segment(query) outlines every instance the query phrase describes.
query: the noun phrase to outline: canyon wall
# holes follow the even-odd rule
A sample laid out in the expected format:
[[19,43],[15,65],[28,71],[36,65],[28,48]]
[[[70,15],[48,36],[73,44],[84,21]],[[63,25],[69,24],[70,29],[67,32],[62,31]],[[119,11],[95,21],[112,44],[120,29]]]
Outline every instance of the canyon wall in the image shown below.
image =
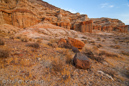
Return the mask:
[[59,26],[67,29],[70,30],[70,29],[82,32],[88,32],[92,33],[92,30],[94,30],[109,31],[107,32],[114,31],[125,32],[128,30],[126,25],[119,20],[118,19],[102,18],[91,18],[90,20],[86,14],[74,13],[69,12],[49,4],[50,3],[45,2],[41,0],[1,0],[0,3],[0,24],[8,24],[16,26],[20,28],[26,28],[34,25],[38,23],[43,22],[45,21],[57,26]]

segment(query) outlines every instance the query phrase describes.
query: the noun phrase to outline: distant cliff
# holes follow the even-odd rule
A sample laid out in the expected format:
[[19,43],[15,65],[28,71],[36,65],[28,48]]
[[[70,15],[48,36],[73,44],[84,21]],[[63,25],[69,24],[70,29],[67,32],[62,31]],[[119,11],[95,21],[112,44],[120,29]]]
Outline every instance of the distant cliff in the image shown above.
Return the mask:
[[127,28],[128,29],[123,22],[117,19],[103,18],[91,18],[90,20],[86,14],[84,15],[79,14],[81,13],[76,13],[74,14],[68,11],[66,11],[41,0],[1,0],[0,3],[0,24],[8,24],[16,26],[22,28],[26,28],[41,22],[44,21],[46,21],[54,25],[55,25],[68,29],[70,29],[83,32],[91,32],[92,34],[92,30],[113,31],[127,32]]

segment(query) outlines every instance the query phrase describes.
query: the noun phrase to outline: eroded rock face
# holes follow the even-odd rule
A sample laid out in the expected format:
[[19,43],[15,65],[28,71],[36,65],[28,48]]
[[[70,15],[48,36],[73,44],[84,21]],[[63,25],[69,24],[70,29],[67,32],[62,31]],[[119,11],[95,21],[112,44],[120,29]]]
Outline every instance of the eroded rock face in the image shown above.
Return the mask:
[[93,18],[92,21],[93,19],[93,29],[95,30],[108,31],[108,32],[115,31],[123,32],[127,32],[127,26],[121,21],[117,19],[105,18],[95,18],[97,19]]
[[92,33],[93,28],[95,30],[109,31],[107,32],[113,31],[126,32],[127,30],[127,26],[119,20],[117,19],[103,18],[89,19],[87,15],[83,15],[79,13],[75,13],[75,14],[56,7],[52,5],[48,4],[48,3],[41,0],[0,0],[0,25],[3,24],[8,24],[16,26],[22,28],[26,28],[37,24],[40,22],[42,22],[46,21],[57,26],[59,26],[70,30],[70,29],[82,32],[88,32]]
[[89,69],[91,64],[87,56],[81,53],[76,53],[73,59],[73,64],[74,62],[75,67],[83,69]]

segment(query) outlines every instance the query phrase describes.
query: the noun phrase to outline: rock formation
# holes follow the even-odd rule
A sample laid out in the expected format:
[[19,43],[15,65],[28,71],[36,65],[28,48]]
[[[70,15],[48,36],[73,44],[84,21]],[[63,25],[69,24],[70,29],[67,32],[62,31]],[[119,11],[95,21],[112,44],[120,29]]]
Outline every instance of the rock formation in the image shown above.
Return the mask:
[[41,22],[46,21],[54,25],[62,27],[67,29],[70,30],[70,29],[82,32],[88,32],[92,33],[92,30],[96,30],[109,31],[107,32],[114,31],[127,32],[127,26],[119,20],[117,19],[103,18],[99,18],[93,19],[95,18],[89,19],[87,15],[83,15],[79,13],[75,13],[75,14],[56,7],[52,5],[48,4],[48,3],[41,0],[1,0],[0,3],[0,25],[3,24],[7,24],[19,27],[20,28],[26,28],[37,24]]
[[97,30],[108,31],[108,32],[113,31],[125,32],[129,31],[127,29],[127,26],[123,23],[121,23],[123,22],[117,19],[103,18],[93,18],[90,20],[93,20],[93,29]]
[[73,62],[75,66],[75,67],[83,69],[89,69],[90,67],[90,62],[88,58],[88,57],[81,53],[76,53],[74,57]]

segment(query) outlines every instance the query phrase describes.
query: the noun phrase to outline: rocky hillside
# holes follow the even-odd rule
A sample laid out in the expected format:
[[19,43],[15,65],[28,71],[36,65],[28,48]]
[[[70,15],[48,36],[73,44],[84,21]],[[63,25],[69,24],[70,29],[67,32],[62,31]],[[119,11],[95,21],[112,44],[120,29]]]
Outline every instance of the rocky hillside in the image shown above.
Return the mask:
[[47,21],[52,24],[55,25],[68,29],[70,29],[83,32],[92,32],[93,29],[97,30],[108,31],[114,31],[127,32],[127,26],[119,20],[117,19],[103,18],[91,19],[85,14],[86,15],[82,15],[79,13],[74,13],[76,14],[71,13],[68,11],[63,10],[59,8],[49,4],[48,3],[41,0],[6,0],[1,0],[0,3],[0,24],[8,24],[19,27],[20,28],[26,28],[34,25],[39,23],[43,21]]

